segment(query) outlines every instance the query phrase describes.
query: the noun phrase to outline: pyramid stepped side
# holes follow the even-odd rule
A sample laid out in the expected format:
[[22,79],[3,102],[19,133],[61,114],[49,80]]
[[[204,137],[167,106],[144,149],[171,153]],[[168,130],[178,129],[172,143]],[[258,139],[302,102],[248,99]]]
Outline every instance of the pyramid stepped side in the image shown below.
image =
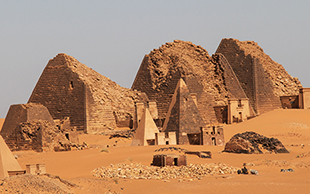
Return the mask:
[[46,106],[54,119],[62,119],[65,117],[70,117],[70,122],[72,127],[76,127],[77,130],[89,133],[107,132],[117,127],[115,115],[128,115],[133,119],[135,110],[133,102],[141,100],[138,93],[122,87],[118,85],[114,82],[81,63],[74,58],[65,54],[58,54],[55,58],[49,61],[42,74],[28,102],[40,103]]
[[223,39],[220,44],[216,52],[218,54],[220,53],[224,55],[230,64],[240,83],[250,101],[251,105],[257,113],[264,113],[281,107],[280,96],[298,95],[300,84],[297,78],[290,76],[281,65],[275,62],[253,41],[241,41],[234,39]]
[[[222,69],[223,69],[223,74],[222,74],[224,78],[223,78],[225,82],[224,83],[226,87],[229,94],[229,98],[233,99],[237,99],[248,98],[248,97],[244,91],[235,73],[225,56],[220,53],[219,53],[212,55],[213,59],[218,63],[218,67]],[[249,106],[250,110],[250,116],[255,116],[255,112],[253,108],[253,106]]]

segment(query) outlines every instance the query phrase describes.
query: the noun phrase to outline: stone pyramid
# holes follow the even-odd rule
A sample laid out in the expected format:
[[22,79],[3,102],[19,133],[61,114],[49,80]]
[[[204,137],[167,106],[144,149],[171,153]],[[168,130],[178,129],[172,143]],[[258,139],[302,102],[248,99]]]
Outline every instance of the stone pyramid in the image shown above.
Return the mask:
[[139,93],[120,86],[106,77],[88,67],[69,55],[63,54],[58,54],[55,58],[51,59],[46,66],[36,85],[28,102],[40,103],[47,107],[53,119],[62,119],[66,117],[70,118],[71,127],[75,127],[78,131],[82,131],[86,133],[93,133],[108,132],[118,127],[132,127],[135,109],[134,102],[141,100]]
[[205,126],[205,124],[198,109],[196,104],[193,99],[186,84],[182,78],[180,78],[171,101],[163,127],[163,132],[171,132],[175,131],[176,133],[177,144],[190,144],[191,136],[197,136],[197,138],[200,138],[201,128]]
[[27,104],[17,104],[11,105],[7,114],[3,125],[0,133],[3,138],[5,139],[6,143],[10,144],[9,140],[10,141],[9,137],[14,133],[21,123],[25,123],[35,121],[41,120],[51,122],[49,123],[54,124],[53,118],[51,116],[47,108],[44,106],[40,104],[33,103],[29,103]]
[[216,53],[224,55],[230,64],[249,100],[251,105],[258,114],[270,111],[281,107],[280,96],[287,96],[298,95],[300,86],[302,87],[298,79],[293,77],[286,72],[282,65],[272,60],[255,41],[240,41],[236,39],[228,38],[224,38],[220,43]]
[[229,98],[247,98],[240,85],[235,75],[225,57],[221,55],[216,55],[210,56],[204,48],[187,41],[175,40],[174,42],[170,42],[163,45],[159,48],[155,49],[145,56],[141,64],[131,89],[133,89],[144,92],[148,95],[149,100],[157,102],[158,113],[159,119],[165,119],[173,93],[180,78],[183,78],[189,88],[190,92],[197,94],[197,100],[198,108],[205,123],[216,123],[218,120],[214,107],[219,106],[227,106]]
[[147,107],[146,109],[145,107],[144,112],[139,123],[138,122],[138,127],[136,130],[131,146],[139,146],[154,145],[155,143],[155,133],[159,133],[159,131]]
[[23,170],[17,161],[8,147],[1,136],[0,137],[0,179],[2,179],[8,177],[9,177],[8,171],[21,171]]

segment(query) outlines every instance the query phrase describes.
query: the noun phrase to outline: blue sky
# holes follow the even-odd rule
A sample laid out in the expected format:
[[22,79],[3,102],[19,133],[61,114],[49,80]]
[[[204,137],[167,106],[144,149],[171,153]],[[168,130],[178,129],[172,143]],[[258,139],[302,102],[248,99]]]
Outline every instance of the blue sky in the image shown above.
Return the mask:
[[190,41],[205,48],[210,55],[214,53],[222,38],[235,38],[241,40],[253,40],[258,43],[271,58],[282,65],[294,77],[298,77],[304,87],[310,87],[308,54],[310,42],[310,1],[264,0],[259,1],[245,0],[220,0],[216,1],[200,0],[159,0],[155,1],[143,0],[120,1],[114,0],[88,1],[72,0],[60,1],[56,0],[32,1],[8,1],[0,0],[0,103],[0,118],[5,118],[8,109],[11,104],[26,103],[37,81],[48,61],[59,53],[65,53],[74,57],[82,63],[90,67],[124,87],[130,88],[144,55],[148,54],[151,50],[175,39]]

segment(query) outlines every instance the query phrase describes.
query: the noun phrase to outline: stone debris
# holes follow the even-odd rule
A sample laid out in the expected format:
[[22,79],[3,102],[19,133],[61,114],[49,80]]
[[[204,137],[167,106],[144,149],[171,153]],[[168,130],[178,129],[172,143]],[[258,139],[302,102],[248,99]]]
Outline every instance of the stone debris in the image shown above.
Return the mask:
[[280,173],[281,172],[293,172],[295,171],[291,168],[287,169],[281,169]]
[[110,135],[109,139],[116,138],[133,138],[135,130],[133,129],[131,130],[126,130],[116,131],[111,134]]
[[72,193],[71,189],[69,188],[75,186],[75,185],[63,180],[56,176],[57,177],[55,177],[51,175],[50,176],[42,175],[39,176],[35,175],[26,174],[24,175],[12,176],[8,178],[6,178],[0,182],[0,193],[25,193],[29,194],[48,193],[52,193],[63,194]]
[[266,160],[257,161],[255,165],[258,166],[264,166],[273,167],[290,168],[306,168],[306,169],[310,168],[310,163],[308,162],[309,163],[300,162],[292,163],[288,161],[284,160],[270,160],[264,159]]
[[269,152],[280,153],[289,153],[288,151],[278,139],[272,138],[268,138],[254,132],[245,132],[241,134],[238,133],[231,138],[229,142],[226,143],[225,147],[224,152],[237,153],[253,154],[254,153],[263,153],[261,149],[266,150]]
[[188,150],[186,149],[184,149],[176,147],[166,147],[164,148],[160,148],[155,150],[155,152],[168,151],[177,151],[181,153],[181,152],[184,153],[188,152]]
[[93,170],[92,172],[95,177],[102,178],[106,178],[117,179],[121,178],[126,179],[146,179],[161,180],[178,179],[180,183],[181,181],[200,180],[205,176],[212,175],[216,175],[235,174],[239,168],[232,167],[222,163],[198,164],[190,164],[187,166],[183,166],[179,167],[175,166],[157,167],[153,166],[145,166],[141,164],[137,163],[133,163],[129,164],[120,163],[115,165],[112,164],[108,167],[101,167]]

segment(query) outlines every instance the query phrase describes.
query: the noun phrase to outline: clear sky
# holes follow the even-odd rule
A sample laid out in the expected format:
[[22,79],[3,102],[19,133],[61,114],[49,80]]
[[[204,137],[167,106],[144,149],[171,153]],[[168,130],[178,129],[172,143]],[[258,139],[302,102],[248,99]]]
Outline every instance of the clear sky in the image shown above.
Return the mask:
[[178,39],[192,42],[205,48],[210,55],[214,53],[222,38],[235,38],[241,40],[253,40],[258,43],[271,58],[282,65],[294,77],[298,77],[304,87],[310,87],[310,70],[308,57],[310,49],[310,1],[306,0],[216,0],[212,1],[204,0],[126,0],[121,1],[115,0],[88,1],[74,0],[29,0],[25,1],[5,0],[0,0],[0,118],[4,118],[11,104],[26,103],[37,81],[48,61],[59,53],[65,53],[74,57],[82,63],[90,67],[124,87],[130,88],[144,55],[165,43]]

